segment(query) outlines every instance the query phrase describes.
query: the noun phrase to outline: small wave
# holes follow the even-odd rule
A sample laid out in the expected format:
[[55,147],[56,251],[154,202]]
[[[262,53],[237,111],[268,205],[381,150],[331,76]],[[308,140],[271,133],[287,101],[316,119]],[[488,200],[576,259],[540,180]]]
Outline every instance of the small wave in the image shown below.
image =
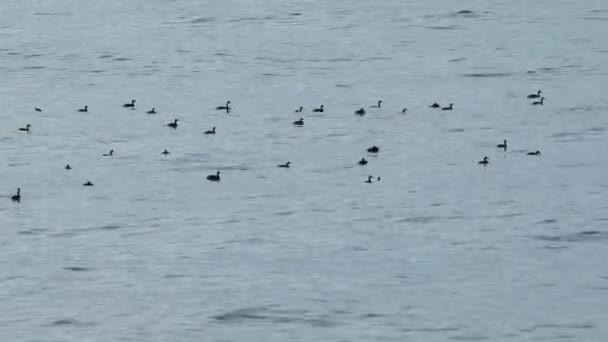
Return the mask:
[[557,324],[550,323],[546,324],[539,324],[526,328],[520,329],[521,332],[533,332],[538,330],[555,329],[591,329],[595,328],[595,325],[590,323],[573,323]]
[[54,321],[50,323],[51,326],[55,326],[59,327],[64,326],[88,327],[96,325],[96,323],[92,322],[84,322],[73,319],[68,318],[66,319],[59,319]]
[[69,267],[64,267],[63,269],[75,272],[81,272],[88,271],[91,269],[84,267],[75,266],[71,266]]
[[211,317],[216,321],[227,324],[238,324],[246,322],[256,322],[254,321],[277,324],[304,324],[316,327],[333,327],[337,325],[336,323],[324,316],[314,317],[308,317],[310,316],[308,312],[304,310],[278,310],[265,307],[251,307],[234,310],[220,315]]
[[448,25],[446,26],[429,26],[425,27],[428,29],[437,30],[455,30],[459,28],[455,25]]
[[483,78],[502,77],[508,77],[513,75],[510,73],[502,73],[498,72],[496,73],[471,73],[463,74],[460,76],[466,77],[479,78]]
[[200,17],[198,18],[197,18],[190,20],[190,23],[195,24],[201,24],[215,21],[217,19],[213,17]]
[[114,61],[128,61],[132,60],[130,58],[122,57],[118,57],[116,58],[111,59]]
[[531,236],[535,239],[544,241],[557,242],[587,242],[603,240],[608,239],[608,233],[600,231],[592,230],[587,231],[583,231],[571,234],[559,235],[549,236],[551,235],[537,235]]

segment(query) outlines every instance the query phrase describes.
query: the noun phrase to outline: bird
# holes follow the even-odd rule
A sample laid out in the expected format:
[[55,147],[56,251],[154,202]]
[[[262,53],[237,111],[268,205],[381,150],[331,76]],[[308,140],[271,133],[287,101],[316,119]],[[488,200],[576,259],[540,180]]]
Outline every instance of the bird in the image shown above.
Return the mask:
[[366,179],[365,183],[372,183],[372,180],[373,176],[371,175],[369,175],[367,181]]
[[403,114],[405,114],[407,110],[407,108],[403,108],[401,112]]
[[78,109],[78,112],[88,112],[88,106],[86,105],[85,104],[84,108]]
[[132,98],[131,103],[127,103],[123,104],[123,107],[128,108],[133,108],[133,109],[135,108],[135,104],[136,100]]
[[87,182],[82,185],[84,186],[93,186],[93,183],[91,181],[87,181]]
[[107,156],[105,157],[112,156],[113,156],[114,150],[112,149],[108,152],[110,153],[105,153],[101,155],[103,156]]
[[377,105],[373,105],[369,107],[371,108],[381,108],[381,105],[383,101],[381,100],[380,99],[377,103]]
[[529,99],[533,99],[540,98],[541,96],[542,91],[538,89],[537,94],[531,94],[526,97]]
[[150,109],[152,110],[147,111],[147,114],[156,114],[155,108]]
[[301,106],[294,111],[294,112],[298,112],[299,113],[303,111],[303,106]]
[[304,121],[303,118],[300,118],[300,119],[293,122],[294,125],[298,126],[302,126],[304,125]]
[[41,109],[37,107],[35,108],[34,108],[36,112],[42,112],[42,109]]
[[28,123],[24,129],[23,127],[18,129],[19,131],[30,132],[30,129],[31,125],[29,124]]
[[536,101],[532,102],[532,105],[544,105],[544,97],[542,97],[541,96],[540,101]]
[[73,168],[68,164],[63,168],[66,170],[70,170]]
[[488,158],[489,159],[486,155],[481,162],[480,160],[478,163],[478,164],[487,165],[489,164]]
[[443,107],[442,110],[453,110],[453,105],[451,102],[450,105],[447,107]]
[[168,127],[175,129],[177,128],[178,124],[177,125],[178,119],[174,119],[174,121],[170,123],[167,124]]
[[11,199],[14,202],[20,202],[21,198],[20,191],[22,190],[19,188],[17,188],[17,194],[12,196]]
[[228,112],[229,110],[230,112],[231,106],[230,108],[231,101],[227,101],[226,104],[227,105],[221,106],[216,107],[216,110],[224,110]]
[[381,177],[377,177],[377,181],[380,181],[381,179]]
[[277,165],[277,167],[282,168],[290,168],[290,163],[291,165],[290,161],[286,162],[285,164],[281,164]]
[[364,165],[368,164],[368,161],[364,158],[362,158],[362,159],[358,161],[359,166],[360,165]]
[[160,153],[164,155],[165,155],[165,156],[170,154],[170,152],[166,149],[165,149]]
[[499,144],[495,147],[504,149],[505,152],[507,149],[507,140],[505,139],[502,144]]
[[314,112],[324,112],[324,105],[322,105],[318,108],[314,108],[313,111]]
[[436,102],[434,103],[433,104],[428,107],[430,108],[440,108],[441,106],[437,103]]
[[527,155],[532,156],[536,156],[541,155],[541,152],[538,150],[534,151],[536,152],[528,152]]
[[216,132],[216,128],[215,126],[211,129],[213,130],[208,130],[204,132],[204,134],[209,135],[215,134]]
[[379,147],[378,147],[374,145],[374,146],[371,147],[367,149],[367,152],[372,153],[378,153],[379,151]]
[[216,182],[220,181],[220,171],[216,171],[218,172],[214,175],[209,175],[207,176],[207,180]]
[[365,108],[360,108],[360,109],[355,111],[355,114],[360,115],[365,115],[366,113],[364,109]]

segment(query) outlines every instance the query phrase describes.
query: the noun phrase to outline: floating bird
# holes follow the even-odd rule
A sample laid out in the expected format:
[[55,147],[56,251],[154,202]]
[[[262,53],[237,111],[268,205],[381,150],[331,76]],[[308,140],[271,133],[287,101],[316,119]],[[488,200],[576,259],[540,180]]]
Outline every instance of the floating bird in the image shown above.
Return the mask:
[[303,106],[301,106],[294,111],[299,113],[303,111]]
[[89,106],[85,105],[84,108],[80,109],[78,109],[78,112],[88,112],[88,107]]
[[403,114],[405,114],[407,110],[407,108],[403,108],[401,112]]
[[527,155],[532,156],[536,156],[541,155],[541,152],[538,150],[534,151],[536,152],[528,152]]
[[529,99],[533,99],[540,98],[541,96],[542,91],[538,89],[537,94],[531,94],[526,97]]
[[224,110],[228,112],[229,110],[230,112],[231,106],[230,108],[231,101],[227,101],[225,106],[220,106],[216,107],[216,110]]
[[147,114],[156,114],[155,108],[150,109],[152,110],[147,111]]
[[322,105],[318,108],[313,109],[313,112],[324,112],[324,105]]
[[367,152],[372,153],[378,153],[379,151],[379,147],[378,147],[374,145],[374,146],[371,147],[367,149]]
[[381,177],[377,177],[377,181],[380,181],[381,179]]
[[369,175],[367,181],[366,179],[365,183],[372,183],[373,176],[371,175]]
[[505,152],[507,149],[507,140],[505,139],[502,144],[499,144],[495,147],[504,149]]
[[358,162],[359,165],[364,165],[368,164],[368,161],[364,158],[363,158],[359,161]]
[[17,194],[12,196],[11,199],[14,202],[20,202],[21,198],[20,191],[22,190],[19,188],[17,188]]
[[216,182],[220,181],[220,171],[216,171],[218,172],[214,175],[209,175],[207,176],[207,180]]
[[66,170],[70,170],[73,168],[68,164],[63,168]]
[[489,164],[488,158],[489,159],[487,156],[483,158],[483,160],[478,162],[478,164],[487,165]]
[[24,129],[23,127],[18,129],[19,131],[30,132],[30,129],[31,125],[29,124],[28,123]]
[[215,126],[211,129],[213,130],[208,130],[204,132],[204,134],[209,135],[215,134],[216,132],[216,128]]
[[43,111],[39,108],[38,107],[34,108],[36,112],[41,112]]
[[294,125],[298,126],[302,126],[304,125],[304,121],[303,118],[300,118],[300,119],[293,122]]
[[430,108],[440,108],[441,106],[437,103],[436,102],[434,103],[433,104],[428,107]]
[[365,115],[366,113],[364,109],[365,108],[360,108],[360,109],[355,111],[355,114],[360,115]]
[[165,149],[160,153],[164,155],[165,155],[165,156],[170,154],[170,152],[166,149]]
[[101,155],[107,157],[109,156],[113,156],[114,150],[112,149],[108,152],[110,153],[105,153]]
[[453,105],[451,102],[450,105],[447,107],[443,107],[442,110],[453,110]]
[[380,99],[377,103],[377,105],[373,105],[369,107],[371,108],[381,108],[381,105],[383,101],[381,100]]
[[167,126],[171,128],[176,129],[178,125],[178,123],[177,125],[178,119],[174,119],[174,122],[168,123]]
[[290,161],[286,162],[285,164],[281,164],[277,165],[277,167],[282,168],[290,168],[290,163],[291,165]]
[[128,108],[133,108],[133,109],[135,108],[135,104],[136,100],[134,98],[132,101],[131,99],[131,103],[127,103],[123,104],[123,107]]
[[544,97],[542,97],[541,96],[540,101],[536,101],[532,102],[532,105],[544,105]]
[[84,186],[93,186],[93,183],[91,181],[87,181],[87,182],[82,185]]

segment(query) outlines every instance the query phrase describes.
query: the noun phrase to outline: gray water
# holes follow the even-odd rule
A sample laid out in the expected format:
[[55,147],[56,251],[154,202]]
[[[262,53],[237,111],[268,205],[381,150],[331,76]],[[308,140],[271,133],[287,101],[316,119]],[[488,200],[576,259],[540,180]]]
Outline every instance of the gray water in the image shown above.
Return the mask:
[[[605,341],[608,335],[608,212],[607,208],[608,84],[608,6],[604,0],[556,1],[296,1],[143,1],[12,0],[0,2],[0,195],[0,333],[1,341]],[[542,88],[546,105],[532,106],[526,95]],[[230,115],[213,109],[227,100],[234,102]],[[456,108],[450,112],[426,108],[435,101]],[[221,169],[221,183],[208,182],[204,177]],[[10,202],[18,186],[22,188],[22,203]],[[378,156],[367,155],[367,146],[380,145]],[[138,100],[135,111],[120,107],[132,99]],[[510,142],[506,152],[494,147],[505,138]],[[383,179],[371,185],[363,182],[369,174]],[[177,131],[164,126],[175,118],[180,120]],[[363,118],[352,113],[361,106],[369,109]],[[491,158],[487,167],[476,164],[484,155]],[[291,169],[277,169],[276,164],[292,161]],[[30,122],[31,134],[16,131]],[[201,134],[217,125],[215,137]],[[539,149],[543,155],[530,157],[525,152]],[[100,157],[110,149],[116,150],[113,158]],[[367,108],[381,98],[382,109]],[[301,115],[305,127],[291,125]],[[363,156],[370,161],[365,167],[356,164]],[[310,111],[324,103],[324,114]],[[302,115],[293,112],[300,104],[306,108]],[[75,111],[88,104],[88,114]],[[144,114],[154,106],[158,115]],[[95,187],[81,186],[90,179]]]

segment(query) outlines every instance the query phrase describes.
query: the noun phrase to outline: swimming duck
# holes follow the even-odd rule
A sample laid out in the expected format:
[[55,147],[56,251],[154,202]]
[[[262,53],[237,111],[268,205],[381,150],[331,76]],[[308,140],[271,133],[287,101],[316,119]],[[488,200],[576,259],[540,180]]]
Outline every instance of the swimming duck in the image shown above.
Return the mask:
[[165,156],[170,154],[170,152],[166,149],[165,149],[160,153],[163,154]]
[[534,151],[536,152],[528,152],[527,155],[532,156],[536,156],[541,155],[541,152],[538,150]]
[[66,170],[71,170],[72,169],[70,165],[68,164],[63,168]]
[[93,186],[93,183],[91,181],[87,181],[87,182],[82,185],[84,186]]
[[208,130],[203,133],[207,135],[215,134],[216,132],[216,128],[215,126],[211,129],[213,130]]
[[299,113],[303,111],[303,106],[301,106],[294,111]]
[[355,114],[360,115],[364,115],[366,114],[366,110],[365,112],[364,108],[360,108],[360,109],[355,111]]
[[401,112],[403,114],[405,114],[407,110],[407,108],[403,108]]
[[156,114],[155,108],[150,109],[152,110],[147,111],[147,114]]
[[374,146],[371,147],[367,149],[367,152],[372,153],[378,153],[379,151],[379,147],[378,147],[374,145]]
[[369,175],[367,181],[366,179],[365,183],[372,183],[373,176],[371,175]]
[[381,108],[381,105],[383,101],[381,100],[380,99],[377,103],[377,105],[373,105],[369,107],[371,108]]
[[78,112],[88,112],[88,107],[89,106],[85,105],[84,108],[80,109],[78,109]]
[[22,189],[18,188],[17,190],[17,194],[12,196],[11,199],[14,202],[20,202],[21,198],[20,191]]
[[313,109],[313,112],[324,112],[324,105],[322,105],[318,108]]
[[450,105],[447,107],[443,107],[442,110],[453,110],[453,105],[451,102]]
[[506,152],[507,148],[507,140],[505,139],[502,144],[499,144],[495,147],[500,148],[501,148],[505,150]]
[[214,175],[209,175],[207,176],[207,180],[216,182],[220,181],[220,171],[216,171],[218,172]]
[[300,118],[300,119],[293,122],[294,125],[299,126],[303,126],[304,124],[303,118]]
[[171,128],[176,129],[178,125],[178,123],[177,125],[178,119],[174,119],[174,122],[168,123],[167,126]]
[[114,156],[113,155],[114,150],[112,149],[108,152],[110,153],[106,153],[102,154],[102,156],[106,156],[106,157],[110,156]]
[[227,105],[221,106],[216,107],[216,110],[221,110],[230,111],[231,107],[230,108],[231,101],[227,101],[226,104]]
[[127,103],[123,104],[123,107],[128,108],[135,108],[135,104],[136,100],[132,99],[131,102],[132,103]]
[[381,177],[377,177],[377,181],[376,179],[377,182],[381,180]]
[[433,104],[428,107],[430,108],[440,108],[441,106],[437,103],[436,102],[434,103]]
[[487,156],[483,158],[483,160],[478,162],[478,164],[487,165],[489,164],[488,158],[489,159]]
[[359,161],[358,162],[359,165],[364,165],[368,164],[368,161],[364,158],[363,158]]
[[24,129],[23,127],[18,129],[19,131],[30,132],[30,129],[31,125],[29,124],[28,123]]
[[531,94],[526,97],[529,99],[533,99],[540,98],[541,96],[542,91],[538,89],[537,94]]
[[540,101],[536,101],[532,102],[532,105],[543,105],[544,103],[544,97],[542,97],[541,96]]
[[38,107],[34,108],[36,112],[41,112],[43,111],[39,108]]
[[290,168],[290,161],[286,162],[285,164],[281,164],[277,165],[277,167],[282,168]]

